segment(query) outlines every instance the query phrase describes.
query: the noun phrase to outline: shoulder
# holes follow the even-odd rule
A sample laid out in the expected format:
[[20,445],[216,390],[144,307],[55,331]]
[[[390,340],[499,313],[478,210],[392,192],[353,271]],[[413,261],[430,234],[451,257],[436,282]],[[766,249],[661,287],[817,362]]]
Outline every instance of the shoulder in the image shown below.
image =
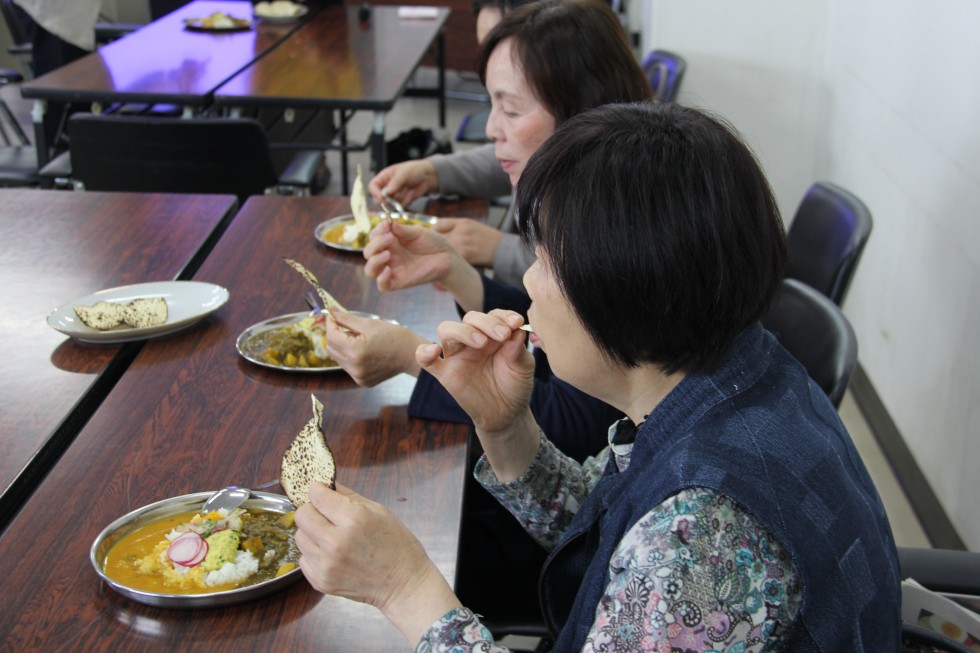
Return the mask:
[[746,643],[745,651],[757,651],[792,622],[799,608],[801,593],[796,570],[784,548],[749,512],[723,494],[707,488],[695,487],[680,491],[646,513],[626,532],[610,560],[610,583],[602,605],[619,607],[602,617],[603,609],[593,631],[598,634],[616,622],[621,624],[623,614],[644,615],[643,628],[650,637],[695,650],[708,650],[723,642],[727,644]]

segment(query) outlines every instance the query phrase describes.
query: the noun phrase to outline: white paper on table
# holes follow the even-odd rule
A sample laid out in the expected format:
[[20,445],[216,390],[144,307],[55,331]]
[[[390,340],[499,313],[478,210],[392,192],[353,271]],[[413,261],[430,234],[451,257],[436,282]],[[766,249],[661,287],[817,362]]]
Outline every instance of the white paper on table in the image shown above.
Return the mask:
[[398,10],[398,17],[405,19],[435,19],[438,15],[438,8],[433,6],[400,6]]

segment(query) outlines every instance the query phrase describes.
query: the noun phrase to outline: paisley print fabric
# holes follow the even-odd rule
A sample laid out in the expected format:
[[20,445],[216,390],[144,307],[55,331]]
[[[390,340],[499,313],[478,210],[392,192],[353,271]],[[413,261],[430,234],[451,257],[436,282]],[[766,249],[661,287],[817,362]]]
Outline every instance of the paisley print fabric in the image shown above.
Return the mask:
[[[584,650],[588,652],[619,653],[630,651],[652,651],[660,653],[759,653],[778,650],[785,630],[797,614],[802,594],[795,568],[782,546],[742,507],[713,490],[695,487],[682,491],[651,510],[625,534],[609,563],[609,583],[598,607]],[[543,435],[538,455],[523,477],[509,484],[498,483],[485,459],[478,463],[475,473],[478,480],[512,512],[536,540],[549,549],[554,548],[581,502],[601,476],[611,449],[580,464],[562,455]],[[491,634],[468,609],[452,610],[433,625],[416,647],[417,653],[499,653],[506,650],[494,644]],[[624,469],[629,464],[629,449],[616,445],[616,464]]]

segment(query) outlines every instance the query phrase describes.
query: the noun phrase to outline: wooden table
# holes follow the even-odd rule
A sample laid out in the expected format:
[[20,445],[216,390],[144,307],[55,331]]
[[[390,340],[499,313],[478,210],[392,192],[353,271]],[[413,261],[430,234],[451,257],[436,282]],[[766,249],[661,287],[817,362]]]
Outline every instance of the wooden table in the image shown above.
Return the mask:
[[[362,22],[358,15],[358,7],[333,6],[325,8],[264,57],[260,58],[214,92],[214,104],[232,109],[274,107],[279,108],[306,108],[341,112],[342,125],[354,111],[374,111],[375,117],[369,142],[372,153],[372,169],[377,170],[385,166],[385,116],[404,93],[413,73],[432,44],[436,42],[439,76],[438,86],[434,94],[439,98],[439,124],[445,127],[445,70],[443,29],[449,14],[449,9],[439,7],[436,19],[400,19],[398,7],[373,6],[370,18]],[[348,188],[346,165],[342,165],[343,188]],[[345,141],[341,147],[343,152],[357,147],[348,148]]]
[[22,97],[36,100],[33,116],[41,166],[47,161],[46,139],[41,125],[47,101],[92,103],[95,114],[110,103],[162,103],[182,105],[186,116],[211,103],[213,90],[269,51],[295,31],[302,23],[277,24],[257,23],[254,29],[224,33],[198,32],[185,29],[185,18],[200,18],[219,11],[241,18],[252,18],[251,2],[230,0],[197,0],[84,57],[21,86]]
[[[313,240],[314,226],[331,216],[349,212],[348,199],[333,197],[302,198],[262,196],[250,198],[194,277],[228,287],[232,298],[202,328],[147,342],[125,374],[0,539],[0,576],[7,586],[32,589],[0,593],[0,650],[119,651],[356,651],[411,650],[400,634],[373,608],[317,593],[303,579],[281,592],[242,605],[191,612],[151,608],[123,598],[101,583],[88,561],[89,548],[101,529],[119,516],[158,499],[235,484],[256,484],[277,478],[282,452],[311,416],[310,393],[324,401],[324,431],[337,461],[338,481],[388,506],[418,536],[447,579],[454,579],[466,458],[467,427],[406,417],[406,403],[415,379],[400,376],[371,389],[358,388],[345,373],[305,374],[266,369],[239,358],[234,345],[238,333],[262,319],[304,310],[305,281],[281,260],[286,255],[301,261],[346,307],[378,313],[433,337],[439,321],[457,318],[451,297],[427,287],[382,295],[364,274],[361,255],[332,250]],[[441,210],[445,215],[465,215],[486,209],[483,201]]]
[[148,281],[187,279],[201,262],[197,255],[211,245],[209,238],[230,218],[237,203],[233,196],[191,196],[89,193],[5,189],[0,192],[0,291],[4,313],[0,323],[0,356],[5,374],[0,375],[0,426],[0,529],[82,426],[141,345],[82,345],[49,327],[44,320],[56,306],[101,289]]

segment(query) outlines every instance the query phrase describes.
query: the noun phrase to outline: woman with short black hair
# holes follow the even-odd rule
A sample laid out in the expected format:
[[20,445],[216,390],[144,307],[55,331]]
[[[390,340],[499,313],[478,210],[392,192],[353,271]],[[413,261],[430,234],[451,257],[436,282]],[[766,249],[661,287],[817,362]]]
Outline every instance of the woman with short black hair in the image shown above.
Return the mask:
[[[900,633],[900,583],[896,549],[880,498],[832,404],[799,363],[758,322],[779,286],[785,252],[785,234],[770,189],[755,159],[729,126],[709,115],[675,104],[606,105],[568,120],[530,159],[517,194],[522,236],[536,245],[537,260],[523,278],[530,297],[531,342],[546,351],[555,374],[628,415],[610,427],[608,448],[581,464],[562,454],[540,429],[529,408],[534,362],[525,345],[522,315],[509,311],[474,312],[439,327],[440,344],[421,345],[416,353],[420,365],[441,381],[470,416],[485,453],[474,475],[550,553],[540,580],[541,602],[558,651],[762,651],[866,653],[897,650]],[[317,484],[296,518],[303,573],[318,590],[372,603],[421,651],[500,651],[476,615],[462,606],[420,545],[386,509],[340,486],[335,492]]]

